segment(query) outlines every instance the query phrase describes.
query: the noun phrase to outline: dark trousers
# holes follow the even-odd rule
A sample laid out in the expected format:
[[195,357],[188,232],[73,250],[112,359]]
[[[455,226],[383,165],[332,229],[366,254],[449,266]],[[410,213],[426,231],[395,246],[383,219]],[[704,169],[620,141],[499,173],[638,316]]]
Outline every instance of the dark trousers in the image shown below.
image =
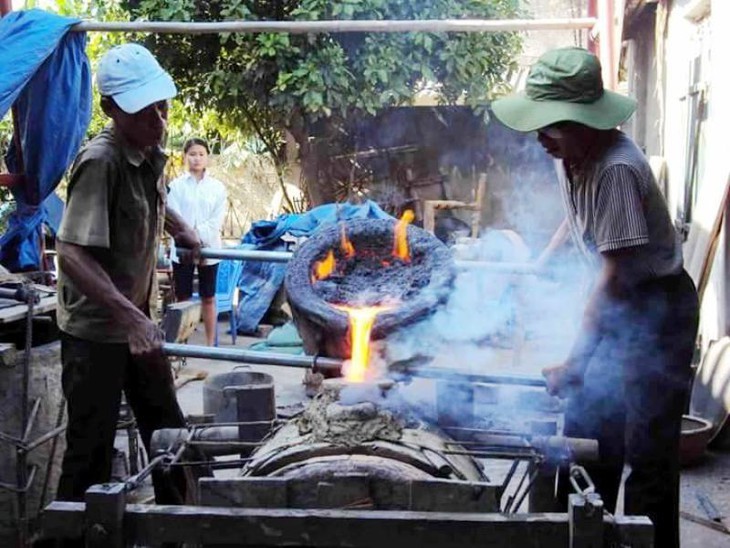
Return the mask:
[[[604,337],[586,372],[583,387],[567,401],[564,435],[597,439],[599,444],[600,463],[586,467],[609,512],[615,512],[624,462],[631,468],[625,484],[624,511],[626,515],[647,515],[655,526],[655,545],[659,548],[679,548],[679,444],[682,416],[690,389],[691,364],[698,323],[698,306],[696,290],[689,276],[684,272],[680,275],[657,279],[640,285],[626,300],[612,303],[603,320]],[[564,474],[559,481],[559,496],[565,505],[571,488]]]
[[[63,368],[62,383],[68,410],[68,425],[66,433],[67,448],[64,456],[57,496],[58,500],[83,501],[86,489],[95,484],[104,483],[110,480],[114,440],[119,413],[122,389],[135,416],[143,443],[148,453],[151,436],[154,430],[167,427],[185,427],[185,420],[177,402],[171,371],[166,359],[151,361],[131,357],[127,344],[96,343],[61,333],[61,344]],[[176,468],[169,475],[155,470],[152,475],[156,502],[160,504],[181,504],[185,502],[186,488],[185,475],[181,468]]]

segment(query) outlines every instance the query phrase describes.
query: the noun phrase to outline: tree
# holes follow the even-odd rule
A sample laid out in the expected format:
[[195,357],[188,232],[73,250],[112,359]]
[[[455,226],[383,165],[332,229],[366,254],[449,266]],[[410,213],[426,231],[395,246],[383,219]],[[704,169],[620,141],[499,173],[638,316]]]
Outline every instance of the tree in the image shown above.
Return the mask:
[[[335,141],[352,115],[373,114],[384,108],[412,103],[414,96],[428,88],[444,104],[463,102],[480,109],[492,96],[505,90],[505,77],[513,66],[522,41],[517,33],[351,33],[304,35],[279,33],[255,34],[189,35],[149,35],[145,42],[171,72],[187,104],[195,110],[214,109],[229,126],[256,133],[271,155],[283,166],[283,131],[288,131],[296,140],[309,195],[314,205],[334,199],[333,187],[320,179],[311,152],[311,125],[324,123]],[[519,0],[139,0],[127,0],[125,6],[134,16],[151,20],[200,21],[231,20],[276,20],[381,19],[512,18],[519,15]]]

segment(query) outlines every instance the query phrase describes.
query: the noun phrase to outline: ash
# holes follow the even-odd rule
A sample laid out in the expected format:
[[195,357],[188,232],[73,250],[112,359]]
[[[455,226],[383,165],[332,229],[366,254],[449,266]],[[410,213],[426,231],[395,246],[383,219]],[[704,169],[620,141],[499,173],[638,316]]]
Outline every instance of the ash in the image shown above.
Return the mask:
[[322,392],[315,397],[299,419],[298,424],[300,434],[307,435],[311,443],[324,442],[339,446],[352,447],[376,440],[397,441],[401,439],[405,423],[398,415],[379,404],[378,400],[384,400],[381,387],[376,384],[365,383],[351,386],[325,386]]

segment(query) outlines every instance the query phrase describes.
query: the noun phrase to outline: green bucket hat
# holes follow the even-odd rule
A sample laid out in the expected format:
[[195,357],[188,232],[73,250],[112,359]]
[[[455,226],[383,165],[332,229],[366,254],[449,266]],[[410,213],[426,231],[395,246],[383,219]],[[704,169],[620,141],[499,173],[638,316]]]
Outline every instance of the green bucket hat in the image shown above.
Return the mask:
[[600,63],[596,56],[583,48],[569,47],[549,51],[542,55],[530,70],[524,91],[492,102],[492,109],[496,117],[507,126],[520,132],[530,132],[563,121],[573,121],[600,130],[612,129],[627,120],[636,109],[636,101],[603,88]]

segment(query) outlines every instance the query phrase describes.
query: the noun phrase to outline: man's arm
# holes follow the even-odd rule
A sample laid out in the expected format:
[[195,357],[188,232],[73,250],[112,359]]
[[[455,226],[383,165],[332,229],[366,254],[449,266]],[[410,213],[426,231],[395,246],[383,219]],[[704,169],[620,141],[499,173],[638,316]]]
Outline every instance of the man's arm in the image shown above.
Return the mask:
[[553,395],[563,395],[567,387],[580,385],[587,366],[601,340],[605,322],[610,320],[612,308],[625,297],[633,282],[632,268],[635,263],[635,256],[637,247],[601,253],[602,267],[596,284],[588,299],[577,338],[566,361],[560,366],[545,369],[543,373],[547,379],[548,391]]
[[165,229],[173,238],[177,246],[193,250],[193,257],[198,258],[201,245],[200,237],[197,233],[175,210],[168,207],[165,211],[165,221],[164,225]]
[[560,225],[545,248],[535,262],[535,266],[539,269],[544,268],[550,260],[555,252],[567,242],[569,234],[569,224],[567,218],[565,218]]
[[153,355],[160,351],[162,340],[160,329],[148,317],[119,291],[107,273],[85,247],[78,245],[57,240],[56,247],[61,268],[63,272],[86,297],[98,304],[115,311],[115,320],[127,330],[130,352],[134,355]]

